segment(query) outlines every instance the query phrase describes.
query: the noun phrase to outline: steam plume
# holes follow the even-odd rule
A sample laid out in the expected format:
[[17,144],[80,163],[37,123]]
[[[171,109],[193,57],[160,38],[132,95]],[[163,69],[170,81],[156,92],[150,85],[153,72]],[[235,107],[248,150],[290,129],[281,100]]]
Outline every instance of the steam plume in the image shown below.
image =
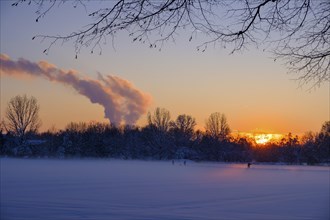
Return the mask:
[[21,58],[16,61],[11,60],[10,57],[4,54],[0,54],[1,73],[10,76],[18,76],[28,75],[37,77],[41,77],[50,81],[56,82],[70,86],[80,94],[88,98],[93,103],[97,103],[103,106],[105,117],[109,119],[111,123],[119,124],[123,123],[130,124],[134,124],[142,114],[146,113],[148,107],[151,101],[151,97],[147,94],[134,87],[134,85],[128,81],[115,76],[111,76],[109,75],[105,77],[98,73],[98,78],[97,80],[85,77],[81,77],[77,71],[71,70],[66,71],[56,67],[56,66],[45,61],[41,61],[37,63]]

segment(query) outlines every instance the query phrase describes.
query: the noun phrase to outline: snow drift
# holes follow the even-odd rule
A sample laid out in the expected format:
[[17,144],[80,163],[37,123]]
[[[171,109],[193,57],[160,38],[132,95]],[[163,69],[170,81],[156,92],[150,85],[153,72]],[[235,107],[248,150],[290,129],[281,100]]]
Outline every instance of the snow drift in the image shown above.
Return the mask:
[[93,219],[102,220],[119,220],[123,219],[138,220],[152,220],[156,219],[177,220],[240,220],[329,220],[329,167],[286,166],[270,165],[253,165],[250,169],[244,164],[195,163],[188,161],[186,166],[181,162],[153,162],[109,160],[48,160],[14,159],[2,158],[1,163],[1,219],[50,220],[89,220]]

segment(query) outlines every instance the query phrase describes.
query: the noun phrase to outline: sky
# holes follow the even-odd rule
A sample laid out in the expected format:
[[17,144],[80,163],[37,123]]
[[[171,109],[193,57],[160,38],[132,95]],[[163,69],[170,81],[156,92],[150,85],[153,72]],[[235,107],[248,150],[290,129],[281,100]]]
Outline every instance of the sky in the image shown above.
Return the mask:
[[[70,3],[51,12],[37,22],[34,8],[25,4],[15,7],[11,6],[12,1],[0,1],[1,35],[0,41],[1,65],[5,62],[18,64],[19,59],[24,60],[39,70],[37,71],[17,69],[1,73],[1,121],[4,117],[4,113],[8,102],[13,96],[25,94],[36,97],[40,105],[40,115],[42,122],[42,131],[55,127],[62,130],[70,122],[108,122],[110,118],[118,122],[135,123],[142,126],[146,124],[147,111],[152,112],[157,106],[169,109],[173,120],[180,114],[188,114],[195,117],[199,128],[204,127],[206,118],[213,112],[224,113],[232,130],[242,132],[291,133],[300,134],[309,131],[319,131],[323,123],[329,119],[329,82],[309,90],[309,85],[301,87],[295,79],[297,75],[289,74],[283,62],[274,60],[269,53],[252,46],[231,56],[229,50],[218,48],[210,48],[203,53],[196,50],[196,45],[188,41],[189,36],[185,32],[178,33],[176,41],[167,43],[160,52],[156,49],[151,49],[146,45],[135,43],[124,33],[120,33],[113,44],[109,42],[102,46],[102,55],[90,54],[88,50],[83,50],[76,59],[72,42],[54,45],[48,54],[42,53],[50,44],[31,38],[37,34],[56,34],[69,33],[88,23],[84,9],[79,7],[74,9]],[[71,82],[61,76],[72,72]],[[47,72],[50,68],[56,69],[56,74]],[[99,84],[100,90],[92,89]]]

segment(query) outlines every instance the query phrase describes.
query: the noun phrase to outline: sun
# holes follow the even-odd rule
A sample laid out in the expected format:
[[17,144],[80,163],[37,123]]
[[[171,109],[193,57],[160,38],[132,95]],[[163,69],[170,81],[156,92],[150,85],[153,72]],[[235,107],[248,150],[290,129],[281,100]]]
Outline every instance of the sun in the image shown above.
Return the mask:
[[267,143],[272,139],[273,139],[273,135],[271,134],[257,134],[259,135],[255,135],[254,138],[257,144],[261,145],[265,145]]

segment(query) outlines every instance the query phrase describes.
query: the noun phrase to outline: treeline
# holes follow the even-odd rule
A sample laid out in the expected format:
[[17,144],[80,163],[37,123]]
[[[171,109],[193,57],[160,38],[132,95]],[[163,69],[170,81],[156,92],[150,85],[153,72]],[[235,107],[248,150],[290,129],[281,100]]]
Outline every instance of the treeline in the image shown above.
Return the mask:
[[148,124],[144,127],[128,126],[116,126],[111,124],[97,123],[71,123],[63,130],[58,131],[54,130],[41,133],[32,132],[28,133],[23,137],[10,132],[5,134],[1,131],[0,142],[0,154],[4,156],[21,157],[80,158],[88,157],[99,158],[144,159],[166,160],[173,159],[186,159],[198,161],[248,162],[252,161],[261,162],[280,162],[292,164],[299,164],[304,163],[311,164],[330,163],[330,122],[325,122],[318,134],[309,133],[300,139],[296,136],[289,134],[275,143],[269,143],[259,146],[253,139],[242,136],[230,136],[230,130],[224,115],[219,113],[212,113],[206,122],[205,133],[194,129],[196,123],[193,117],[186,115],[179,115],[175,120],[171,120],[169,112],[165,109],[157,108],[153,114],[148,114]]

